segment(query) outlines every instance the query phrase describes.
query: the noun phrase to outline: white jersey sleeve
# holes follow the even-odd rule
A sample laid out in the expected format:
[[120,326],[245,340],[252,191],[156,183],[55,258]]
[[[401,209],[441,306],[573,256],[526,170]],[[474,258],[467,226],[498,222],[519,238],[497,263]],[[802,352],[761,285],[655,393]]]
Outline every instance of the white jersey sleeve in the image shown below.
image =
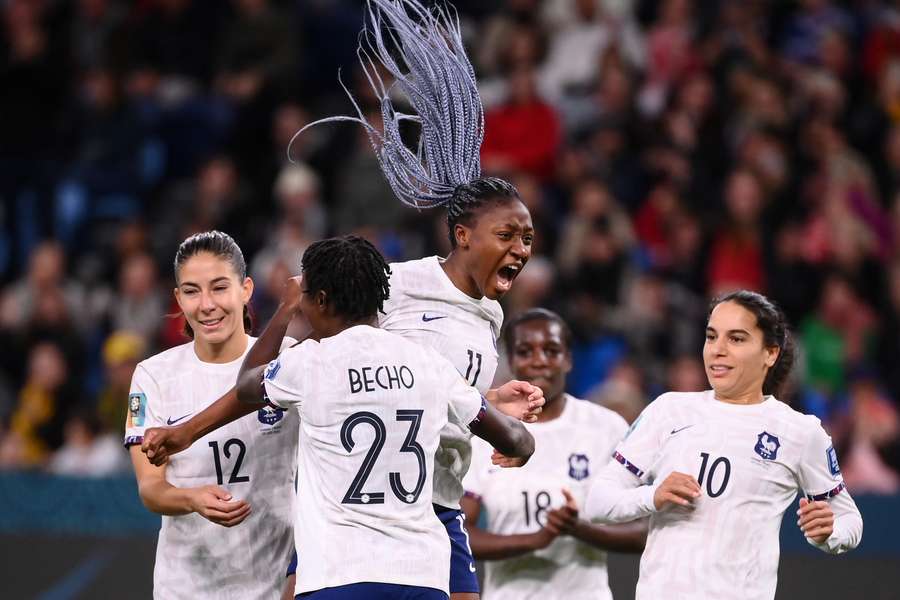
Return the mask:
[[661,451],[668,433],[667,429],[668,421],[666,417],[666,410],[667,395],[664,394],[648,405],[629,428],[624,437],[612,454],[612,460],[636,477],[643,484],[652,483],[650,468],[657,460]]
[[611,458],[594,480],[588,492],[583,511],[585,518],[601,523],[619,523],[633,521],[655,512],[653,497],[655,492],[649,468],[655,462],[662,447],[665,431],[662,404],[657,400],[646,407],[625,433],[623,438],[611,453]]
[[801,488],[809,501],[828,501],[835,515],[833,534],[823,543],[819,544],[808,538],[810,544],[828,553],[839,554],[855,548],[861,540],[863,525],[861,515],[843,481],[837,456],[830,437],[815,417],[807,417],[816,421],[799,466],[799,475]]
[[467,383],[450,362],[429,348],[423,349],[430,354],[439,378],[442,384],[440,389],[446,390],[448,405],[448,422],[467,430],[471,424],[475,421],[486,407],[486,401],[478,390]]
[[279,356],[268,364],[264,372],[263,382],[266,399],[273,404],[281,408],[288,409],[295,405],[300,411],[304,397],[304,390],[308,389],[308,379],[311,369],[316,367],[311,363],[315,358],[315,350],[319,343],[313,340],[307,340],[300,344],[285,348]]
[[133,375],[128,400],[128,408],[125,428],[124,443],[126,447],[136,444],[142,444],[144,433],[147,428],[165,425],[165,419],[160,416],[159,408],[160,396],[159,386],[145,367],[139,363]]

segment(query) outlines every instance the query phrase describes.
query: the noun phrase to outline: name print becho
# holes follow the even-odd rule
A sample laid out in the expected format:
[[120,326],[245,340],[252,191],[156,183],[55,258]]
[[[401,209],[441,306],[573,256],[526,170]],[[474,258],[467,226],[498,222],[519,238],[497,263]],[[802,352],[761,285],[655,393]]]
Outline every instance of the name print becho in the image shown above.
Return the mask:
[[362,391],[372,392],[378,389],[391,390],[412,388],[415,380],[412,371],[406,366],[384,365],[377,367],[364,367],[357,369],[352,368],[348,369],[350,392],[354,394]]

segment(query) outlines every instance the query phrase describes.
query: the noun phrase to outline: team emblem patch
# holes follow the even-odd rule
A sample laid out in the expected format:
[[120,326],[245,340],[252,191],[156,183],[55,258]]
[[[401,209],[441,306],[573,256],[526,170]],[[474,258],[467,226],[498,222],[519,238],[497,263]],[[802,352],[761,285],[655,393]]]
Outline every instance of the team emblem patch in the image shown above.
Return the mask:
[[258,410],[258,420],[262,423],[270,426],[279,422],[284,417],[285,409],[277,408],[270,406],[265,406]]
[[829,470],[832,476],[837,476],[841,474],[836,452],[833,445],[826,450],[826,454]]
[[755,452],[765,460],[772,460],[776,459],[780,443],[777,437],[764,431],[758,435],[758,440],[754,448]]
[[276,376],[281,367],[280,360],[278,359],[274,359],[268,363],[264,371],[264,380],[273,380]]
[[143,427],[144,425],[146,406],[146,395],[141,392],[130,393],[128,402],[129,412],[129,417],[131,426],[138,427]]
[[586,455],[574,453],[569,456],[568,462],[569,464],[569,476],[577,481],[581,481],[589,476],[589,460]]

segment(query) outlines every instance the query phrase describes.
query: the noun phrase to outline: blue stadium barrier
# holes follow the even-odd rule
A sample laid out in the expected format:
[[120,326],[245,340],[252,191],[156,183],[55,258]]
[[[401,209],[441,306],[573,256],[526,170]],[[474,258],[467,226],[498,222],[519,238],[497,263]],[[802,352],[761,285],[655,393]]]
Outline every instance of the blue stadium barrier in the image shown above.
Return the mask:
[[[70,534],[100,536],[118,536],[140,534],[155,534],[159,528],[159,516],[151,513],[143,506],[139,498],[134,478],[129,475],[113,478],[93,479],[55,476],[37,473],[1,473],[0,478],[0,506],[5,507],[0,513],[0,534]],[[900,521],[895,517],[900,504],[900,496],[860,496],[855,498],[863,515],[865,526],[863,540],[855,555],[900,555]],[[788,510],[785,515],[781,532],[781,547],[784,554],[814,554],[819,552],[805,541],[797,526],[794,510]]]

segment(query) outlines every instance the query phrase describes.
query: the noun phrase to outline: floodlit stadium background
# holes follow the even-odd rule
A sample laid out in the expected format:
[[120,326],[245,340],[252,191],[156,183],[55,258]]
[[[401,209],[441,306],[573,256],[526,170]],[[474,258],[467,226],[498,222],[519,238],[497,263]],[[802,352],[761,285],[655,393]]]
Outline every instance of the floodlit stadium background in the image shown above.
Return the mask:
[[[739,286],[764,291],[790,315],[803,354],[786,402],[823,419],[840,453],[843,474],[866,519],[862,545],[854,554],[834,559],[808,549],[787,512],[778,598],[895,598],[900,585],[897,510],[900,506],[900,23],[900,3],[874,0],[461,0],[456,2],[487,110],[483,170],[513,180],[532,213],[538,233],[535,255],[504,302],[507,315],[538,305],[563,313],[578,335],[570,392],[613,408],[630,420],[661,391],[705,388],[700,356],[706,303],[711,294]],[[417,213],[391,198],[362,130],[347,124],[312,129],[292,146],[293,165],[284,156],[290,136],[311,119],[353,110],[338,84],[338,69],[371,118],[379,116],[354,61],[363,4],[349,0],[6,0],[0,4],[0,333],[0,542],[6,598],[150,597],[157,518],[141,507],[121,440],[129,379],[137,360],[183,341],[172,297],[172,259],[178,243],[191,232],[217,228],[232,234],[245,251],[257,287],[252,306],[258,324],[272,314],[282,280],[295,273],[302,248],[323,235],[361,232],[395,261],[447,251],[441,211]],[[617,599],[633,597],[636,559],[614,556],[609,572]]]

